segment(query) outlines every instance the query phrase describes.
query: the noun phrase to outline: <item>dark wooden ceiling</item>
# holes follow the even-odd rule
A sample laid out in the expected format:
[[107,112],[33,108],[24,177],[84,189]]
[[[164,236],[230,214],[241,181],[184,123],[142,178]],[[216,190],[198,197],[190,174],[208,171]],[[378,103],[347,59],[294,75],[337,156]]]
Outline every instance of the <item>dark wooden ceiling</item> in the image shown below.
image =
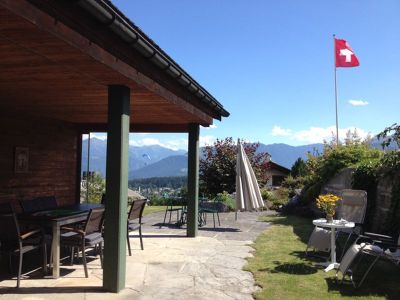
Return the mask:
[[139,72],[129,65],[119,60],[108,52],[78,34],[66,26],[46,17],[43,13],[33,8],[25,13],[31,20],[19,15],[0,4],[0,111],[12,114],[22,114],[55,119],[94,128],[100,128],[107,123],[107,86],[111,84],[121,84],[131,87],[131,124],[143,129],[151,131],[152,125],[162,126],[185,129],[189,123],[198,123],[206,126],[212,123],[212,117]]

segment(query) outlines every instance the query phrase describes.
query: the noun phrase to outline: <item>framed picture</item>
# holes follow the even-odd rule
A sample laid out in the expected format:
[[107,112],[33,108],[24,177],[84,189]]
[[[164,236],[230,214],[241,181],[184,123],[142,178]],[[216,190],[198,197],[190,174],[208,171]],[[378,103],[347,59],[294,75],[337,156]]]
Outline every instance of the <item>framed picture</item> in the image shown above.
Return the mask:
[[15,156],[14,169],[15,173],[25,173],[29,172],[29,148],[27,147],[15,147]]

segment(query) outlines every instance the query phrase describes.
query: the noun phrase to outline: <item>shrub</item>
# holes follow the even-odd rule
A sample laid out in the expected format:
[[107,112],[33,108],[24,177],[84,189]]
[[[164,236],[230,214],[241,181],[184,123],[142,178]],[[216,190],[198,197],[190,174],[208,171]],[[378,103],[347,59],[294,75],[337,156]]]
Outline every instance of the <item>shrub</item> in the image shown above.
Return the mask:
[[261,194],[262,197],[264,201],[269,200],[270,200],[270,191],[268,189],[264,188],[260,190]]
[[379,160],[382,156],[382,151],[372,148],[366,143],[352,142],[347,142],[347,144],[338,146],[326,144],[322,155],[318,156],[314,156],[310,155],[307,164],[309,175],[306,181],[307,182],[300,199],[303,204],[307,204],[313,202],[320,192],[322,186],[342,169],[348,167],[352,167],[356,168],[361,165],[373,161]]
[[323,182],[315,182],[317,183],[307,185],[303,190],[301,195],[300,198],[300,202],[304,205],[314,202],[320,193],[323,184],[321,183]]
[[289,176],[285,178],[285,179],[282,183],[282,187],[284,187],[288,189],[289,193],[289,197],[293,197],[296,193],[295,192],[296,189],[302,189],[304,186],[307,179],[306,177],[296,177],[296,178],[289,175]]
[[222,193],[218,193],[216,197],[215,196],[215,201],[218,202],[224,203],[229,209],[230,211],[235,210],[236,206],[236,204],[235,200],[230,194],[225,191]]
[[166,205],[165,198],[159,196],[159,195],[152,193],[154,194],[150,194],[148,198],[149,200],[149,206],[159,206]]
[[277,209],[281,206],[287,204],[289,200],[289,190],[286,188],[281,187],[281,188],[274,190],[270,191],[269,194],[269,199],[267,200],[271,201],[272,205],[272,209]]

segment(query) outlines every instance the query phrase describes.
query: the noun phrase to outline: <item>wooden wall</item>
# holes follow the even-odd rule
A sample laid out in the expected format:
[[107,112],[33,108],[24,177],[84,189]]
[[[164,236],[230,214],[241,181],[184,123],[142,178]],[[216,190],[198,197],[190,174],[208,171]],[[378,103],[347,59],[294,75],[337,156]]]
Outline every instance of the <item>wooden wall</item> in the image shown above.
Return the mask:
[[[75,204],[76,194],[77,158],[78,135],[77,130],[69,124],[40,119],[20,118],[0,115],[0,203],[5,202],[12,201],[15,209],[19,211],[19,200],[24,199],[33,199],[34,197],[55,195],[59,205]],[[29,150],[29,171],[25,173],[16,173],[14,166],[15,147],[27,147]]]

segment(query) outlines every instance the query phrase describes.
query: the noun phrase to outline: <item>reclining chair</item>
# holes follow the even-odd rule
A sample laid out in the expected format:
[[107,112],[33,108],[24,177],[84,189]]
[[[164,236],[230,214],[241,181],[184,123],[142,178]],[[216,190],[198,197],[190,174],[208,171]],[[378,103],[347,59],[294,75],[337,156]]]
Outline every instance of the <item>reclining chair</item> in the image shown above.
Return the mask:
[[[348,235],[347,239],[343,248],[342,257],[347,245],[353,235],[358,235],[362,233],[362,228],[365,216],[367,204],[367,194],[365,191],[361,190],[344,189],[340,193],[341,200],[337,209],[337,219],[343,219],[347,221],[355,223],[355,227],[351,229],[337,229],[337,236],[344,234]],[[331,230],[322,228],[316,226],[313,231],[309,239],[306,250],[306,255],[310,248],[324,252],[330,252],[330,240]]]
[[[356,241],[347,251],[343,257],[336,274],[337,279],[339,272],[342,273],[342,278],[341,282],[343,282],[346,276],[350,276],[351,281],[354,287],[356,288],[360,287],[373,267],[379,259],[385,259],[397,265],[400,265],[400,235],[396,244],[394,239],[390,236],[371,233],[366,232],[364,235],[360,235]],[[358,284],[354,282],[352,274],[362,260],[362,255],[367,255],[375,257],[367,268]],[[357,263],[353,264],[357,256],[360,256]],[[353,270],[349,267],[353,266]],[[359,243],[360,241],[364,242]]]

